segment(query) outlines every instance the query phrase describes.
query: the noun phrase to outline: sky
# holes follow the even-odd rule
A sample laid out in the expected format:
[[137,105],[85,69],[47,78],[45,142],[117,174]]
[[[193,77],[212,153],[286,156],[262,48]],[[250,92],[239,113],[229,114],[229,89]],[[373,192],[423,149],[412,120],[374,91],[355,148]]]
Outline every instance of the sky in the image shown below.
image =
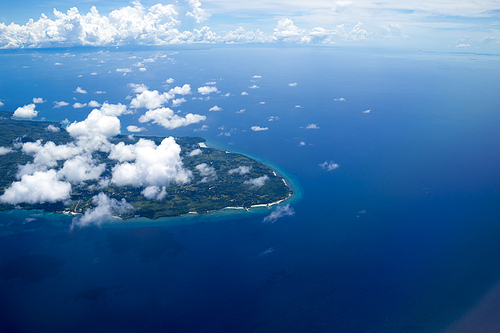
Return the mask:
[[459,1],[443,0],[436,1],[420,0],[413,1],[391,0],[380,2],[361,0],[343,0],[339,1],[317,0],[304,1],[300,0],[246,0],[242,1],[212,0],[203,1],[193,0],[163,1],[144,0],[140,1],[68,1],[64,0],[50,1],[22,0],[3,4],[0,14],[0,49],[84,46],[159,45],[202,43],[211,44],[279,43],[309,45],[356,46],[360,45],[418,49],[433,51],[496,53],[500,52],[500,0]]

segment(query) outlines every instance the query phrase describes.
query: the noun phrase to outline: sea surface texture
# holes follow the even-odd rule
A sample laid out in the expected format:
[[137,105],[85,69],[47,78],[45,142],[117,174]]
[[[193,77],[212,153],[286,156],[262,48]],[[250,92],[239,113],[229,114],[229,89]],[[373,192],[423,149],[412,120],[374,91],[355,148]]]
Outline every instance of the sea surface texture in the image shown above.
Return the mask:
[[[213,146],[246,154],[278,168],[297,185],[298,194],[283,215],[266,219],[276,208],[241,214],[222,214],[156,221],[143,220],[70,229],[73,217],[18,210],[0,213],[0,332],[73,332],[446,332],[492,324],[500,299],[496,286],[500,281],[500,57],[480,54],[407,52],[311,47],[293,48],[228,46],[212,48],[153,49],[137,52],[132,49],[72,49],[0,51],[0,97],[3,111],[14,111],[40,97],[46,102],[37,104],[38,116],[32,120],[83,121],[93,107],[76,105],[96,101],[130,105],[133,84],[143,84],[162,93],[178,85],[191,84],[191,94],[173,110],[207,116],[204,122],[169,130],[155,124],[138,122],[145,108],[120,117],[123,133],[129,125],[147,128],[146,135],[203,137]],[[202,95],[198,87],[217,87],[217,91]]]

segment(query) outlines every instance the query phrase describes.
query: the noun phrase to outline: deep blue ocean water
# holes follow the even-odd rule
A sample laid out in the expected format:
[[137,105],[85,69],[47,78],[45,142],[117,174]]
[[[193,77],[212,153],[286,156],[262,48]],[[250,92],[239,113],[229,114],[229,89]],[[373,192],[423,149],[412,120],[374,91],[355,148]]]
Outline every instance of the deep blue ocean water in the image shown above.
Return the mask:
[[[143,83],[162,92],[176,85],[190,84],[193,92],[179,110],[207,115],[206,122],[168,131],[156,125],[139,124],[137,120],[145,110],[121,117],[123,131],[127,125],[146,126],[148,135],[202,136],[213,145],[252,156],[277,166],[292,177],[302,191],[301,197],[290,204],[296,214],[278,219],[274,224],[261,222],[271,211],[160,221],[141,221],[70,230],[71,217],[19,211],[0,213],[0,332],[442,332],[476,306],[500,280],[500,93],[500,60],[498,56],[455,53],[395,52],[368,49],[251,47],[229,46],[223,48],[132,50],[31,50],[0,53],[0,99],[5,105],[0,109],[12,111],[39,96],[48,102],[38,105],[39,119],[79,121],[85,118],[92,108],[72,109],[73,102],[129,103],[130,83]],[[207,100],[192,100],[198,88],[213,80],[220,92]],[[133,63],[162,54],[146,65],[143,73]],[[326,161],[340,164],[336,170],[326,171],[318,165]],[[53,101],[66,101],[71,105],[53,109]],[[251,126],[269,127],[267,131],[253,132]],[[88,91],[88,95],[73,93],[78,86]],[[175,83],[164,88],[167,78],[175,78]],[[126,76],[116,68],[132,68]],[[209,130],[194,132],[205,123]],[[207,111],[216,104],[222,111]],[[315,123],[319,129],[305,129]]]

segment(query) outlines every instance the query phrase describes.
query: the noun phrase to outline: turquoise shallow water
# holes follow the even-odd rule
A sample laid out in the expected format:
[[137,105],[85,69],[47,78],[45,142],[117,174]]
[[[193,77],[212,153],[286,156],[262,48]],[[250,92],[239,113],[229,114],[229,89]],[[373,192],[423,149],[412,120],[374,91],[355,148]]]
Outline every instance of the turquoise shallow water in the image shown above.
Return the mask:
[[[207,115],[207,130],[194,132],[201,124],[169,131],[155,125],[147,126],[149,135],[200,135],[217,146],[250,155],[270,164],[299,184],[300,196],[289,202],[296,215],[282,217],[274,223],[262,223],[269,209],[241,215],[218,215],[152,222],[137,221],[70,231],[71,217],[19,211],[0,213],[0,305],[2,330],[12,332],[132,332],[136,331],[167,332],[277,332],[441,332],[467,312],[500,280],[498,204],[500,197],[500,142],[499,58],[492,56],[457,54],[393,53],[322,48],[230,48],[134,51],[106,50],[98,53],[90,49],[32,51],[0,53],[0,88],[3,109],[12,111],[39,96],[48,101],[37,106],[41,117],[52,120],[82,120],[91,109],[53,108],[53,101],[129,103],[130,83],[142,83],[163,92],[164,81],[172,76],[177,84],[191,83],[193,93],[180,110]],[[200,101],[195,89],[214,80],[220,93]],[[141,73],[133,65],[140,57],[147,58],[162,54]],[[136,124],[144,109],[121,117],[122,127]],[[319,166],[325,161],[339,163],[339,168],[328,172]],[[73,93],[78,85],[88,91],[87,96]],[[127,76],[115,70],[127,67],[133,68]],[[269,127],[267,131],[253,132],[251,126]],[[217,104],[223,111],[207,111]],[[305,129],[312,123],[320,129]]]

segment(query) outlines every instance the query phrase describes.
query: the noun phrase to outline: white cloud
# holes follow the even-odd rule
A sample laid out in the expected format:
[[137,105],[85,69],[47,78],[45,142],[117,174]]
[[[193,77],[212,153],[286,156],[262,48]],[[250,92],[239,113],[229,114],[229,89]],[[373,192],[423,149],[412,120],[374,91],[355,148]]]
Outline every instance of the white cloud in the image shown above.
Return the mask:
[[116,72],[122,73],[126,73],[124,74],[132,72],[132,69],[130,68],[118,68],[117,67]]
[[371,112],[371,109],[367,109],[369,110],[367,110],[361,112],[366,114]]
[[280,206],[275,209],[271,214],[267,216],[263,219],[263,223],[272,223],[276,222],[279,218],[281,218],[285,216],[292,216],[296,213],[295,212],[290,206],[290,204],[285,205],[287,206]]
[[172,137],[164,139],[160,145],[156,146],[152,141],[142,139],[132,147],[135,158],[135,163],[125,162],[117,165],[113,168],[111,181],[119,186],[131,185],[136,187],[143,186],[167,186],[172,182],[183,184],[189,182],[192,175],[190,171],[185,169],[180,156],[181,148]]
[[305,146],[306,145],[304,141],[301,141],[299,144],[299,146]]
[[46,101],[42,99],[44,98],[33,98],[33,103],[36,104],[40,104],[46,102]]
[[244,184],[249,185],[250,185],[250,188],[259,188],[263,186],[268,179],[269,181],[269,176],[265,175],[262,176],[257,178],[255,178],[248,180],[245,181]]
[[300,105],[295,105],[295,108],[304,108]]
[[244,91],[240,94],[243,96],[249,95],[248,92]]
[[253,131],[263,131],[268,130],[268,127],[252,126],[251,129]]
[[244,113],[246,109],[240,109],[240,110],[235,113]]
[[24,118],[28,118],[30,119],[36,117],[38,113],[39,112],[35,110],[35,104],[29,104],[22,107],[17,108],[14,113],[13,116],[15,117]]
[[96,91],[95,94],[104,94],[107,92],[103,91]]
[[240,166],[237,168],[231,169],[227,172],[230,174],[234,174],[236,173],[242,176],[250,172],[250,171],[252,167],[250,166]]
[[138,69],[140,70],[138,71],[144,72],[148,70],[144,67],[142,67]]
[[57,173],[59,179],[64,179],[72,183],[80,183],[84,181],[91,180],[97,180],[100,176],[105,170],[106,165],[102,164],[96,165],[90,154],[86,154],[82,155],[79,155],[65,161],[62,167]]
[[81,228],[86,227],[91,225],[95,225],[99,226],[103,223],[112,218],[112,216],[126,213],[128,211],[133,210],[133,206],[124,199],[120,201],[109,197],[102,192],[93,197],[93,202],[96,206],[96,208],[87,210],[82,217],[78,218],[74,218],[72,222],[71,228],[72,230],[75,226]]
[[48,132],[60,132],[60,127],[55,126],[51,124],[47,126],[45,130]]
[[309,129],[319,129],[319,126],[317,124],[313,123],[309,124],[304,128]]
[[298,85],[295,81],[294,83],[289,83],[288,86],[293,87],[297,86]]
[[223,110],[223,109],[219,107],[217,105],[213,106],[213,107],[208,110],[210,111],[219,111]]
[[340,165],[332,161],[328,162],[329,161],[322,162],[324,163],[319,164],[320,167],[328,171],[331,171],[337,169],[339,166]]
[[59,66],[63,65],[62,64],[62,63],[57,62],[55,63],[54,64],[54,65]]
[[75,91],[73,92],[83,94],[87,94],[87,91],[81,88],[82,87],[77,87]]
[[4,104],[0,99],[0,107],[4,106]]
[[159,109],[149,110],[143,115],[139,118],[139,122],[143,123],[151,121],[155,123],[168,129],[174,129],[179,127],[186,126],[206,120],[206,116],[201,115],[197,114],[188,113],[185,117],[178,116],[174,111],[169,108],[157,108]]
[[259,75],[255,75],[251,78],[255,79],[259,79],[263,77]]
[[266,103],[264,102],[259,102],[259,104],[264,105]]
[[165,81],[167,84],[171,84],[175,82],[176,81],[172,78],[170,78]]
[[172,107],[178,107],[183,103],[187,101],[185,98],[180,98],[172,100]]
[[35,165],[39,165],[51,167],[55,167],[57,165],[57,161],[64,160],[68,159],[81,153],[82,149],[74,144],[70,143],[63,145],[57,145],[53,142],[49,141],[42,145],[42,141],[40,139],[35,142],[27,142],[22,145],[22,149],[23,153],[34,156],[34,161]]
[[5,155],[13,151],[12,148],[8,147],[1,147],[0,145],[0,156],[3,155]]
[[268,121],[273,121],[281,119],[277,116],[272,116],[268,118]]
[[338,99],[334,99],[334,101],[346,101],[345,98],[340,98]]
[[139,94],[145,91],[149,90],[149,89],[146,85],[142,84],[129,83],[128,86],[132,88],[132,92],[135,93]]
[[6,189],[4,193],[0,198],[0,202],[13,204],[13,205],[21,203],[29,203],[29,204],[64,201],[70,198],[71,187],[70,183],[61,181],[57,179],[57,175],[55,170],[50,170],[46,171],[37,171],[32,175],[23,175],[20,181],[13,182],[10,187]]
[[253,85],[248,87],[251,89],[257,89],[260,87],[256,85]]
[[82,104],[82,103],[77,102],[73,104],[73,108],[77,109],[78,108],[82,108],[88,105],[87,104],[87,103]]
[[193,130],[194,132],[207,131],[209,127],[210,126],[204,125],[201,126],[203,127],[196,129]]
[[[181,87],[177,86],[169,91],[161,94],[156,90],[150,91],[144,86],[131,85],[135,91],[140,92],[135,98],[133,98],[130,104],[132,108],[144,108],[153,109],[161,107],[163,104],[176,97],[174,96],[178,94],[183,95],[191,94],[190,85],[186,84]],[[181,98],[177,103],[182,100]]]
[[200,23],[204,21],[210,17],[210,14],[205,11],[205,10],[201,8],[201,2],[197,0],[187,0],[188,3],[191,7],[192,11],[188,11],[185,16],[192,17],[195,19],[196,23]]
[[167,193],[166,190],[166,186],[162,186],[161,190],[160,187],[156,186],[147,186],[141,193],[143,196],[150,200],[156,200],[160,201],[164,199]]
[[203,86],[198,88],[198,93],[205,95],[209,94],[213,92],[218,92],[218,91],[217,87],[213,86]]
[[94,107],[92,108],[100,107],[101,105],[101,104],[94,100],[91,100],[88,104],[89,107]]
[[196,156],[202,154],[202,153],[201,149],[198,148],[193,150],[187,155],[191,157],[193,156]]
[[70,104],[64,101],[56,101],[55,100],[54,105],[55,103],[54,108],[58,108],[69,105]]
[[90,75],[94,76],[99,74],[95,72],[91,72],[93,73],[90,73]]
[[217,83],[214,81],[209,81],[211,82],[206,82],[205,85],[214,85]]
[[216,171],[213,167],[209,166],[205,163],[201,163],[203,164],[196,165],[195,167],[202,177],[203,177],[201,181],[203,183],[215,180],[217,177]]
[[140,128],[134,125],[129,125],[131,126],[127,126],[127,131],[130,132],[136,133],[144,131],[148,130],[147,129],[143,127]]

